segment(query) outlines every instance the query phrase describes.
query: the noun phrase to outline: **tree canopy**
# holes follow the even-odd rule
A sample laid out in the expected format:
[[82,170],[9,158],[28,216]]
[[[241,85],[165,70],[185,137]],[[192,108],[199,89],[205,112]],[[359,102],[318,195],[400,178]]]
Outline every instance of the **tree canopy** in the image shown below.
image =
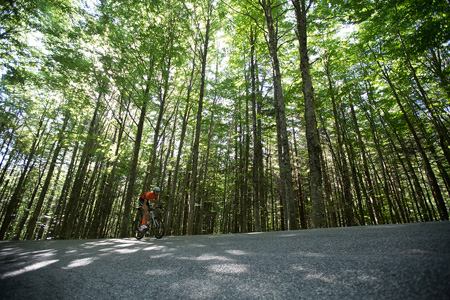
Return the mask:
[[212,234],[448,220],[450,200],[450,3],[446,0],[347,1],[265,0],[224,1],[218,0],[176,1],[59,0],[52,1],[30,0],[26,1],[3,1],[0,7],[0,104],[0,239],[89,238],[131,236],[131,223],[140,195],[156,186],[163,188],[159,199],[168,234]]

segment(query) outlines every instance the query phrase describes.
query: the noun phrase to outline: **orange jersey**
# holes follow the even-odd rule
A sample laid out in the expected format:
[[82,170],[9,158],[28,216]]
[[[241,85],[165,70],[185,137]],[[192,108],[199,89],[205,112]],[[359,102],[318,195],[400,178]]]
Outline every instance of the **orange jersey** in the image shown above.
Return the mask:
[[141,197],[143,199],[151,200],[152,199],[158,199],[159,195],[155,195],[154,192],[149,192],[142,194]]

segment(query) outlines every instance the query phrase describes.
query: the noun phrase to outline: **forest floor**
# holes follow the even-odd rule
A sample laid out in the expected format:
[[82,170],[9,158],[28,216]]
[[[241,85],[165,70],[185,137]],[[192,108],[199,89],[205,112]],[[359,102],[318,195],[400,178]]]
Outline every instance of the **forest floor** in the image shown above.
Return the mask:
[[450,299],[450,222],[431,222],[397,225],[389,225],[260,233],[192,236],[165,237],[160,240],[145,238],[140,241],[131,239],[63,240],[41,241],[0,241],[0,299]]

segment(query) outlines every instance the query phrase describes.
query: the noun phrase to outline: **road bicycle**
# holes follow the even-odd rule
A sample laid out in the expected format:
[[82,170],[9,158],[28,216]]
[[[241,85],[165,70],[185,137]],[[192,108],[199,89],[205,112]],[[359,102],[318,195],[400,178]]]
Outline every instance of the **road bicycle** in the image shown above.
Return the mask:
[[[146,234],[150,235],[154,235],[157,239],[161,239],[164,234],[164,225],[162,219],[158,216],[155,215],[154,208],[148,208],[151,214],[149,219],[147,223],[147,229],[140,231],[139,229],[142,223],[144,211],[141,207],[136,207],[137,211],[136,218],[132,226],[133,234],[135,238],[139,240],[143,238]],[[161,207],[158,208],[162,209]]]

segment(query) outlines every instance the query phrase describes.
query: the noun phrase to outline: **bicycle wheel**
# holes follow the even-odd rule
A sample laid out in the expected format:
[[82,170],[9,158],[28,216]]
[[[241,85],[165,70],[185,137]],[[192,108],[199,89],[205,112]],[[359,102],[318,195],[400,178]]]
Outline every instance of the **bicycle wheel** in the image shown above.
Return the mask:
[[164,233],[164,225],[161,219],[162,218],[156,217],[155,218],[152,226],[152,230],[154,235],[157,239],[161,239],[163,237]]
[[139,227],[141,226],[141,221],[140,219],[136,219],[133,223],[132,228],[134,237],[138,240],[142,239],[144,237],[145,233],[145,231],[139,231]]

